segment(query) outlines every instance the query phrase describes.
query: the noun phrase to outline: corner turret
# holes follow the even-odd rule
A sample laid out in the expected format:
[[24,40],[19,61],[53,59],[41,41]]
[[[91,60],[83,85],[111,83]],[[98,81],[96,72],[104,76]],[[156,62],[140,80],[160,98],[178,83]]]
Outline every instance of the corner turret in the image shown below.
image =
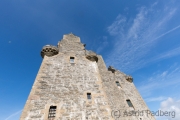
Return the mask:
[[86,58],[91,61],[95,61],[98,62],[98,59],[97,54],[92,51],[90,51],[86,50]]
[[133,78],[130,76],[126,76],[126,80],[131,83],[133,82]]
[[57,47],[55,46],[49,45],[45,45],[42,49],[41,53],[41,57],[44,58],[45,55],[49,57],[53,56],[58,54],[59,51]]
[[111,71],[113,73],[117,70],[111,66],[109,66],[108,69],[108,71]]

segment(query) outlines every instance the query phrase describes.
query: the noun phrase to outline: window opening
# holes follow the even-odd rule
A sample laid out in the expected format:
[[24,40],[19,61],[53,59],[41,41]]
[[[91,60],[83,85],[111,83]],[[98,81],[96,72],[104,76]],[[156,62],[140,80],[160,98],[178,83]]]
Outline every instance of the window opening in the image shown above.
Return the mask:
[[133,106],[130,100],[126,100],[129,107],[133,107]]
[[87,93],[87,99],[91,99],[91,93]]
[[55,118],[56,110],[56,106],[50,106],[48,118],[48,120],[54,120]]
[[70,63],[74,63],[74,59],[76,59],[74,57],[70,57]]
[[116,81],[116,85],[119,86],[120,86],[120,85],[119,81]]

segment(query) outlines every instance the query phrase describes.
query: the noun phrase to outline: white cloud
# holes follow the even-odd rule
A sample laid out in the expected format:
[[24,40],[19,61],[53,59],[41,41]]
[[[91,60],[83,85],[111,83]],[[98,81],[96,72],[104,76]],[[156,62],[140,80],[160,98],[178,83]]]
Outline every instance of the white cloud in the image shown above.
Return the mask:
[[147,99],[147,102],[150,102],[154,100],[150,98],[147,98],[149,96],[154,92],[158,91],[159,93],[161,89],[166,88],[171,88],[171,89],[176,85],[180,85],[179,77],[180,73],[180,66],[177,64],[175,64],[171,66],[167,69],[161,72],[159,72],[153,73],[152,77],[148,78],[147,79],[146,81],[142,81],[138,87],[138,89],[142,96],[146,98]]
[[123,32],[123,27],[125,26],[123,26],[126,21],[126,18],[124,16],[120,15],[118,15],[116,19],[111,26],[108,27],[108,31],[111,35],[115,36],[119,34],[122,34]]
[[10,115],[6,118],[5,119],[5,120],[9,120],[20,114],[22,111],[23,110],[18,110],[20,111],[17,111],[14,113]]
[[[161,102],[160,110],[164,112],[167,112],[165,111],[169,112],[169,114],[165,116],[164,114],[163,118],[165,119],[172,120],[180,120],[180,100],[176,100],[172,98],[168,98],[167,100]],[[161,116],[160,118],[162,118]]]
[[108,44],[107,38],[108,40],[107,36],[103,36],[103,37],[98,38],[102,40],[100,43],[100,45],[96,51],[98,53],[100,53]]
[[[124,16],[120,14],[119,14],[115,20],[107,29],[110,35],[114,36],[116,40],[113,50],[109,53],[108,57],[109,58],[105,60],[108,65],[118,66],[121,70],[127,72],[127,71],[131,72],[144,66],[148,63],[152,61],[148,55],[155,44],[161,40],[160,38],[171,32],[172,32],[177,29],[180,28],[180,26],[175,27],[170,30],[165,29],[171,19],[177,12],[177,7],[174,6],[169,4],[169,6],[164,5],[164,9],[161,9],[157,8],[157,2],[148,7],[140,7],[138,12],[136,16],[132,21],[129,17],[129,19]],[[172,54],[172,56],[174,55],[178,55],[176,54]]]
[[162,37],[167,34],[174,31],[175,30],[179,28],[180,28],[180,25],[177,26],[170,30],[162,34],[153,40],[159,39],[158,38]]
[[146,102],[150,102],[161,101],[166,99],[166,97],[160,96],[161,97],[148,98],[145,99]]
[[143,27],[142,26],[142,22],[143,24],[146,18],[146,16],[148,12],[149,11],[145,9],[147,8],[142,7],[139,13],[137,14],[135,19],[134,20],[132,25],[129,29],[127,35],[127,39],[138,39],[140,34],[141,34]]
[[[152,61],[155,61],[168,58],[179,55],[180,53],[180,47],[178,47],[176,48],[171,50],[167,52],[161,54],[155,57]],[[180,26],[179,25],[179,27],[180,27]]]

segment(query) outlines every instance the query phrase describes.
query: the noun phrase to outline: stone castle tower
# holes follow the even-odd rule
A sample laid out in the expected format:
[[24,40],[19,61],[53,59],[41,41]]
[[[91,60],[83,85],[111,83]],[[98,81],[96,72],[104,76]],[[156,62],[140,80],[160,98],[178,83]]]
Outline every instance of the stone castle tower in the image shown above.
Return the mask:
[[[41,55],[43,59],[42,63],[29,96],[22,113],[20,120],[155,120],[155,118],[148,113],[148,108],[133,83],[133,78],[111,67],[107,69],[102,57],[91,51],[85,50],[85,44],[81,44],[80,38],[72,34],[63,35],[63,39],[59,42],[57,47],[49,45],[44,46],[41,52]],[[133,110],[135,114],[131,114]]]

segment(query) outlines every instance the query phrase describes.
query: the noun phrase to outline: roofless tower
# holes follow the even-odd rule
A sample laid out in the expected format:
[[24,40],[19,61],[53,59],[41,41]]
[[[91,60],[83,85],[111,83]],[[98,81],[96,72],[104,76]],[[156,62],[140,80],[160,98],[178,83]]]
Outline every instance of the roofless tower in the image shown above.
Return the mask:
[[130,111],[139,112],[148,111],[148,108],[133,83],[133,78],[115,69],[111,66],[107,69],[102,57],[91,51],[85,49],[85,44],[81,44],[80,38],[72,34],[64,35],[62,40],[58,42],[58,46],[47,45],[42,48],[41,55],[43,59],[42,63],[30,93],[27,101],[23,110],[20,120],[156,120],[150,115],[146,114],[146,112],[143,115],[136,113],[136,115],[132,115],[128,114]]

